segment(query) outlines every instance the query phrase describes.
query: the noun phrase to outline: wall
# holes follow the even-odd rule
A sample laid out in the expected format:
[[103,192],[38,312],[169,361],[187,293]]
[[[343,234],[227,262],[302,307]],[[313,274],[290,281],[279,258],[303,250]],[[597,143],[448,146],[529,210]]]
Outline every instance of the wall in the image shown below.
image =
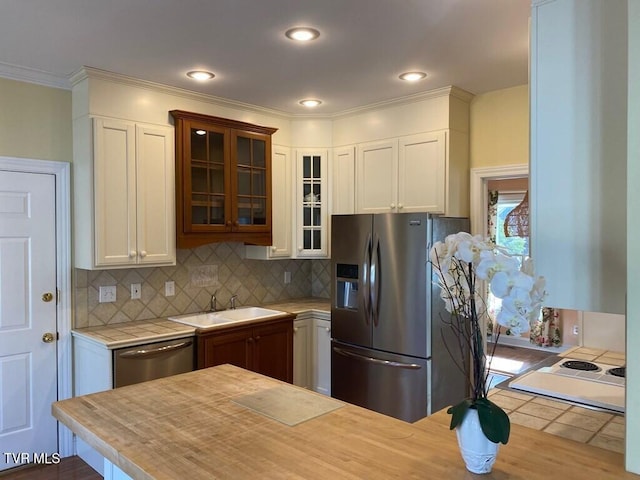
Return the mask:
[[627,140],[627,290],[627,331],[626,342],[627,368],[626,425],[626,449],[625,462],[627,470],[640,474],[640,434],[640,361],[640,295],[636,292],[640,292],[640,224],[637,220],[637,213],[640,209],[640,191],[638,187],[640,180],[640,119],[640,50],[640,1],[628,1],[628,92],[627,105],[628,109]]
[[475,96],[472,100],[470,106],[470,168],[488,167],[529,163],[529,110],[528,85],[514,87],[495,91]]
[[0,78],[0,156],[72,162],[71,101],[71,92],[7,79]]

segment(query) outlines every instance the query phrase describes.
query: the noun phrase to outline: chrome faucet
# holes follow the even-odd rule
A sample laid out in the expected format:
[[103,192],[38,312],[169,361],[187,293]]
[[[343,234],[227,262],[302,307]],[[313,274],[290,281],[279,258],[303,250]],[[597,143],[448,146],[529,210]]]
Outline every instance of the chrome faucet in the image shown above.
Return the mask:
[[232,295],[230,299],[230,309],[236,309],[236,305],[237,295]]
[[209,312],[216,312],[217,310],[217,298],[216,300],[217,289],[212,295],[210,301],[210,305]]

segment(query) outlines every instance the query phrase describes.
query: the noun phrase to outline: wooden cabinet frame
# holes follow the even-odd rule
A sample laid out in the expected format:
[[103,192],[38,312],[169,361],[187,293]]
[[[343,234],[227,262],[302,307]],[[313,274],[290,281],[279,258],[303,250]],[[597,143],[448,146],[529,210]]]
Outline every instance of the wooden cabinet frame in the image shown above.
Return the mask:
[[[176,110],[169,111],[175,120],[176,137],[176,235],[178,248],[193,248],[204,244],[217,242],[238,241],[256,245],[271,245],[272,241],[271,227],[272,221],[271,198],[272,194],[271,163],[271,136],[277,129],[223,118]],[[221,196],[224,203],[224,222],[219,224],[195,224],[192,219],[191,128],[200,128],[223,135],[224,192]],[[239,137],[263,141],[265,146],[264,171],[265,190],[263,199],[265,203],[265,224],[244,224],[239,221],[239,212],[242,198],[237,191],[238,163],[237,141]],[[254,196],[253,191],[248,197]]]

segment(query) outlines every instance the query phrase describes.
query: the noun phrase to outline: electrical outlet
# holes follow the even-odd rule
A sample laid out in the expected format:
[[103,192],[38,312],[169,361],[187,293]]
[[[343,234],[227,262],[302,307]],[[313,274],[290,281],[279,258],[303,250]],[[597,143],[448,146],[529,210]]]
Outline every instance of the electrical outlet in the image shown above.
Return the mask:
[[173,281],[166,281],[165,284],[165,296],[167,297],[176,295],[175,294],[175,282]]
[[289,271],[285,271],[284,274],[284,284],[290,284],[291,282],[291,272]]
[[137,283],[139,284],[131,284],[131,299],[133,300],[142,298],[141,297],[141,284]]
[[116,301],[116,286],[99,286],[99,303],[103,303],[114,302]]
[[573,328],[573,335],[578,335],[579,333],[579,329],[578,325],[574,325]]

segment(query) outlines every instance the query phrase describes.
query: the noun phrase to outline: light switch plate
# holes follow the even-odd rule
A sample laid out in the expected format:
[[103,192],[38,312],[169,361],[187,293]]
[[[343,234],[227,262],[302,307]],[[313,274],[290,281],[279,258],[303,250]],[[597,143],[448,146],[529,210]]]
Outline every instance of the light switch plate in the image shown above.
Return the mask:
[[103,303],[114,302],[116,301],[116,286],[99,286],[99,303]]
[[176,295],[175,294],[175,285],[174,281],[166,281],[165,284],[165,296],[167,297]]

